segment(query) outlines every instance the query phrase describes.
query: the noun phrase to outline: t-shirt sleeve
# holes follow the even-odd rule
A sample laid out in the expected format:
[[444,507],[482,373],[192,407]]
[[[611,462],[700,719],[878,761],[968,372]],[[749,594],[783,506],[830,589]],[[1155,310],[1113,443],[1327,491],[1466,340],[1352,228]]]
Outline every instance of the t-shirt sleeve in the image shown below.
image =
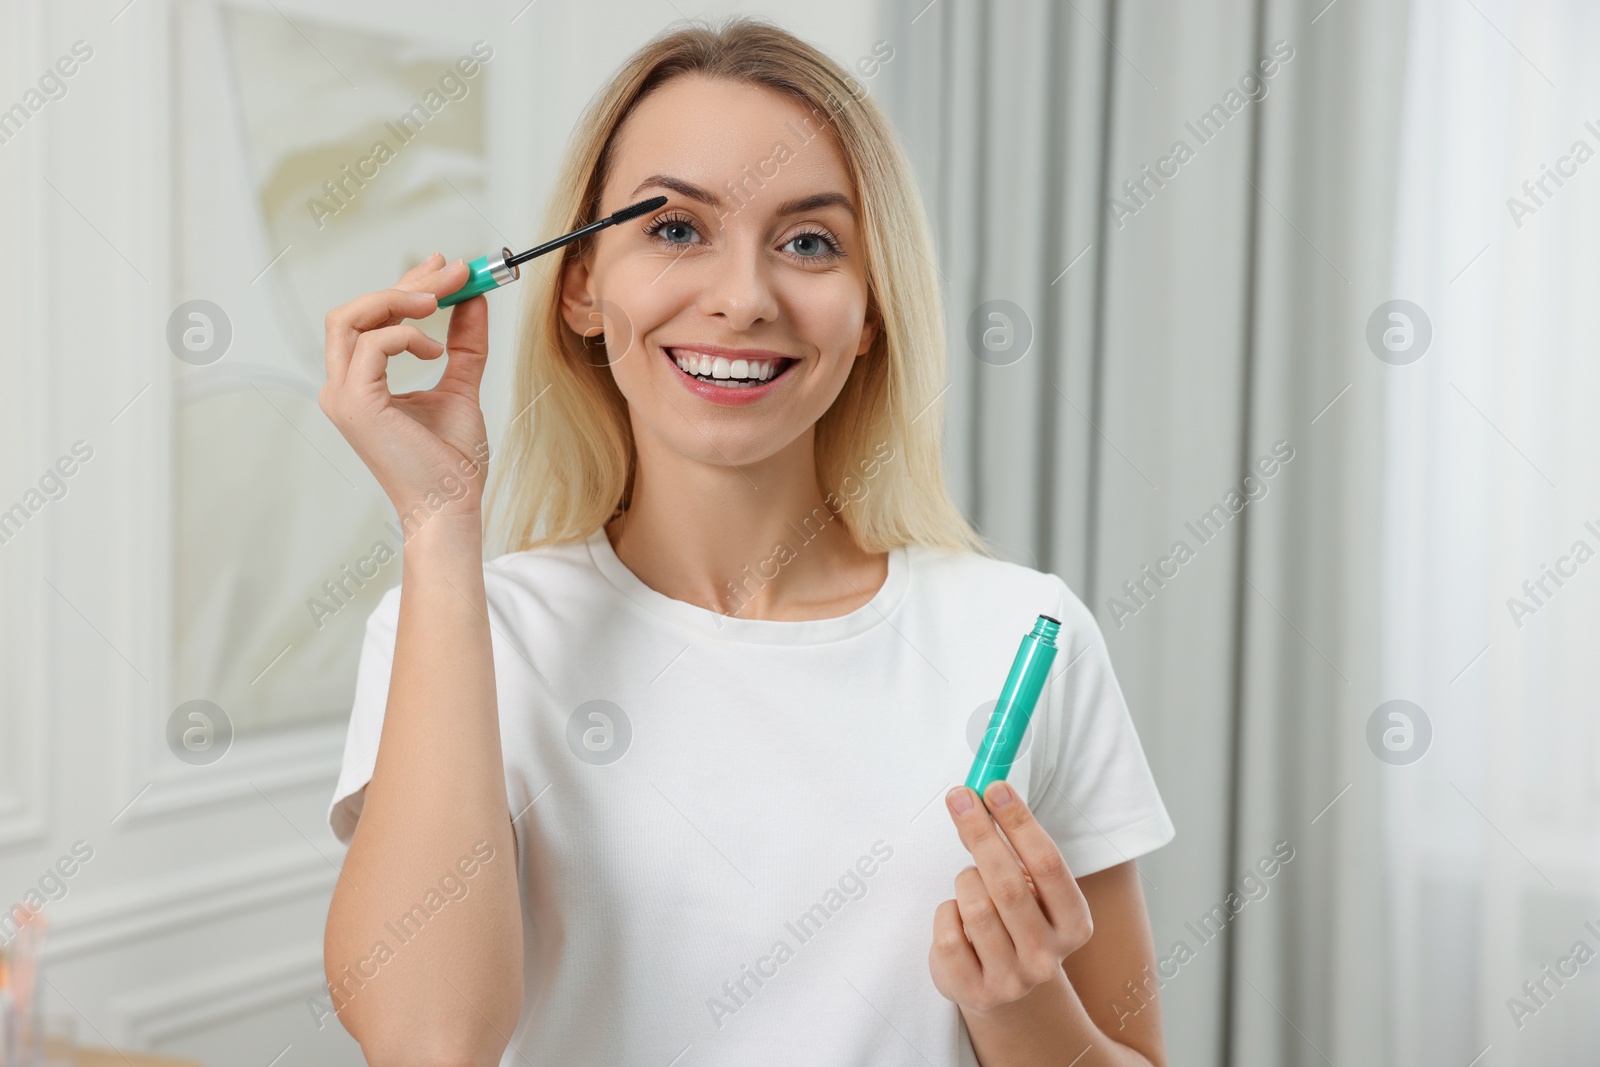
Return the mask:
[[364,803],[364,790],[373,773],[387,700],[395,646],[401,588],[397,585],[384,593],[368,618],[360,654],[354,693],[339,777],[328,813],[329,826],[342,844],[349,844]]
[[1053,576],[1059,588],[1060,645],[1041,702],[1046,701],[1047,731],[1036,741],[1042,746],[1028,801],[1037,819],[1054,838],[1074,877],[1086,875],[1143,855],[1173,840],[1175,830],[1157,788],[1119,684],[1113,672],[1105,641],[1093,614],[1059,577]]

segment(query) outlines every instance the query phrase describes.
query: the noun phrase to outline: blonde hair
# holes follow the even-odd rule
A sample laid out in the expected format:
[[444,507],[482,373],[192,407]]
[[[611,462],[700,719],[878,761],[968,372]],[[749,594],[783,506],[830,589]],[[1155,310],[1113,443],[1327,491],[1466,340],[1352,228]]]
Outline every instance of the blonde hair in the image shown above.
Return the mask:
[[[857,359],[839,395],[815,425],[814,455],[827,506],[866,552],[877,552],[909,543],[994,554],[947,496],[940,453],[946,350],[943,312],[925,213],[907,161],[883,112],[833,60],[792,34],[761,20],[741,15],[717,25],[698,23],[660,34],[635,53],[591,103],[575,129],[546,216],[544,233],[566,233],[597,219],[615,134],[642,98],[678,76],[694,74],[777,90],[809,106],[835,134],[858,195],[871,303],[882,321],[870,350]],[[562,248],[557,268],[526,277],[525,314],[518,347],[510,423],[498,463],[491,463],[490,512],[505,506],[505,550],[511,552],[588,537],[631,499],[636,460],[627,406],[606,361],[590,359],[586,338],[570,329],[562,315],[561,282],[568,264],[586,255],[590,238]]]

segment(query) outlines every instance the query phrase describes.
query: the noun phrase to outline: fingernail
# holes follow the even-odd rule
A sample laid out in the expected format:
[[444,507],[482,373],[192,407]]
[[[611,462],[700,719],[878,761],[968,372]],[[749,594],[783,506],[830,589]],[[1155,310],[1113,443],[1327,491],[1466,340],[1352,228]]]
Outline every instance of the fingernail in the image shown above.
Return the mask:
[[973,800],[969,790],[964,787],[955,787],[948,795],[952,809],[959,815],[963,815],[972,810]]
[[463,263],[463,260],[458,258],[445,266],[440,270],[451,270]]
[[995,808],[1003,808],[1009,806],[1014,798],[1014,794],[1008,784],[1002,780],[997,780],[991,784],[986,793],[988,803]]

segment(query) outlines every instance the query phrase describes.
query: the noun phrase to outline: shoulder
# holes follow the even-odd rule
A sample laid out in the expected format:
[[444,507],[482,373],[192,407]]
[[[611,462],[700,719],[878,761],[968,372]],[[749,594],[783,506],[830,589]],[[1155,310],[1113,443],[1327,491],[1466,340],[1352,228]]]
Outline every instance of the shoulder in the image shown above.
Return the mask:
[[916,585],[950,609],[986,614],[992,611],[1012,620],[1019,614],[1047,614],[1057,619],[1065,630],[1095,637],[1098,628],[1092,613],[1061,577],[1051,572],[965,550],[957,551],[914,544],[906,546]]
[[586,541],[579,539],[506,553],[484,562],[486,590],[492,586],[502,597],[591,587],[595,569]]

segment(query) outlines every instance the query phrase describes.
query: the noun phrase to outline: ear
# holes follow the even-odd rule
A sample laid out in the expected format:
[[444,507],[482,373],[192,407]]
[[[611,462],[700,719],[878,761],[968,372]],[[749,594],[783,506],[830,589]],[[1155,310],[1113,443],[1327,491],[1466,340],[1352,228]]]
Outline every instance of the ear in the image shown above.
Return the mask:
[[596,300],[590,290],[590,268],[587,256],[578,256],[565,265],[561,288],[562,315],[568,326],[581,337],[592,336],[597,326],[604,325],[595,319]]
[[869,303],[866,311],[858,349],[856,355],[860,356],[867,353],[875,341],[882,323],[882,319],[875,300],[869,299]]

